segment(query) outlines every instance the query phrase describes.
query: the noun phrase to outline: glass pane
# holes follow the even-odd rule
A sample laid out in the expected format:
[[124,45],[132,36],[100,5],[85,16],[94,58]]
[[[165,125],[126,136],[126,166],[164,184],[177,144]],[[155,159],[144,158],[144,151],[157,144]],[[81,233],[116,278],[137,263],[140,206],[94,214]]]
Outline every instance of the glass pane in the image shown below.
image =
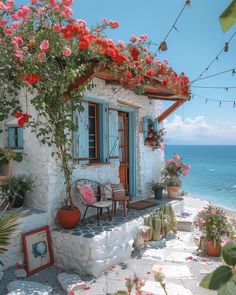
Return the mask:
[[119,144],[120,146],[124,146],[124,131],[119,131]]
[[88,109],[89,111],[89,116],[91,116],[95,117],[95,106],[91,106],[91,104]]
[[96,154],[95,152],[95,148],[89,148],[89,158],[95,158]]
[[119,158],[120,162],[124,162],[125,157],[124,156],[124,148],[119,148]]
[[95,141],[95,136],[89,136],[89,147],[95,147],[96,146]]
[[89,134],[95,134],[95,119],[91,118],[89,118]]
[[118,125],[118,129],[120,129],[124,130],[124,123],[123,116],[119,116]]

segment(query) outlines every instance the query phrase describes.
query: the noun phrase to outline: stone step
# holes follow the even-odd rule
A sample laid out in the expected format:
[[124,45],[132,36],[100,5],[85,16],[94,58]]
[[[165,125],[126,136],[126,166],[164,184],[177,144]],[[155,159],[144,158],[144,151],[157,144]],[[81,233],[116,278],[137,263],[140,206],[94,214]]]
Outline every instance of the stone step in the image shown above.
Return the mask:
[[177,221],[177,228],[179,231],[183,231],[192,232],[194,228],[194,222],[196,219],[198,211],[196,209],[189,207],[184,207],[184,208],[183,212],[179,213],[176,215]]

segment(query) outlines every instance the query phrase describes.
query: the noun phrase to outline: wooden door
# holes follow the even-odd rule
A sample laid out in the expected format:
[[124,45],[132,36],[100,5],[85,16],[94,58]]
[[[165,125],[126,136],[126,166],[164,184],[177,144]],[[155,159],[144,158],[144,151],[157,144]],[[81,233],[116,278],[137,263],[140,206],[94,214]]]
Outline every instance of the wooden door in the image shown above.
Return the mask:
[[119,112],[118,115],[118,122],[119,142],[119,162],[120,160],[119,174],[121,183],[123,184],[127,192],[129,191],[129,132],[128,128],[129,124],[128,119],[128,113],[123,112]]

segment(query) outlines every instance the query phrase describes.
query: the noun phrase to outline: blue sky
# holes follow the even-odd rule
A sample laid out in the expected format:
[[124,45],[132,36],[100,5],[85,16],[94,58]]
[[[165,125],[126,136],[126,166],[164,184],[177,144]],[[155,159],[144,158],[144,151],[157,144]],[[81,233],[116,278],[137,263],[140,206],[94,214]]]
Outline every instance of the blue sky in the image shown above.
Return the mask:
[[[236,29],[236,25],[225,34],[221,29],[218,18],[221,13],[232,0],[192,0],[190,8],[186,9],[176,26],[178,31],[173,31],[167,40],[168,51],[159,55],[160,60],[167,58],[174,69],[178,72],[185,72],[192,81],[209,63],[213,59]],[[120,39],[127,41],[134,32],[138,35],[146,33],[154,43],[160,43],[165,36],[184,4],[186,0],[121,0],[117,1],[105,0],[75,0],[74,7],[74,15],[87,21],[89,26],[99,22],[104,17],[120,21],[120,26],[119,30],[111,30],[106,33],[116,40]],[[181,108],[168,118],[166,125],[168,133],[169,143],[202,144],[236,144],[236,109],[230,104],[223,103],[223,100],[236,100],[236,88],[228,91],[216,89],[197,89],[193,88],[192,92],[199,95],[222,100],[222,106],[215,102],[208,102],[196,97]],[[218,61],[210,69],[207,74],[208,75],[236,67],[236,35],[230,44],[228,53],[222,53]],[[229,73],[217,77],[200,81],[194,85],[207,86],[236,86],[236,77]],[[19,3],[26,3],[29,1],[15,1]]]

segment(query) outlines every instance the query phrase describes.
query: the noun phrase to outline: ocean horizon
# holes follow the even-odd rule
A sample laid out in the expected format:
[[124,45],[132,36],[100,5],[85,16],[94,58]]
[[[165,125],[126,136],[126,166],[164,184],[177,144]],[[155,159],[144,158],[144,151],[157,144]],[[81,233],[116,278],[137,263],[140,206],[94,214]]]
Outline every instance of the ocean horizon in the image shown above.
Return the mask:
[[179,155],[183,158],[184,163],[187,163],[191,165],[191,169],[187,177],[182,177],[183,184],[182,186],[182,190],[189,193],[189,197],[194,197],[211,202],[212,204],[236,211],[236,145],[165,145],[165,157],[168,161],[175,153]]

